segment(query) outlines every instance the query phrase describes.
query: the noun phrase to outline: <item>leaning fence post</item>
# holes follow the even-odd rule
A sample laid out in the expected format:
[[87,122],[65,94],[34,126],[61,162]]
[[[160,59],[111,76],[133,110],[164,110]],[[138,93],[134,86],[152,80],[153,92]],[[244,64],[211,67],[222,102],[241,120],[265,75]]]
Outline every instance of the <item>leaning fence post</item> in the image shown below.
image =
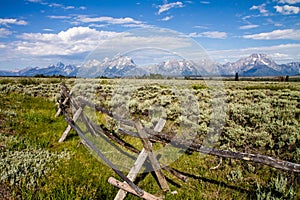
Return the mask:
[[[70,100],[71,99],[67,96],[62,103],[60,102],[61,105],[60,105],[56,114],[55,113],[55,117],[58,117],[61,113],[62,111],[60,106],[62,105],[66,105]],[[69,95],[72,95],[73,91],[71,91]]]
[[168,191],[169,189],[169,187],[165,178],[161,170],[160,164],[159,163],[157,159],[152,150],[152,145],[147,136],[146,132],[145,132],[141,123],[139,120],[135,120],[135,125],[138,133],[145,149],[148,155],[150,162],[155,173],[157,177],[159,183],[163,191]]
[[[134,165],[130,170],[127,176],[131,181],[134,181],[136,179],[137,175],[142,167],[148,155],[148,153],[145,148],[143,148],[134,164]],[[166,122],[167,121],[161,118],[160,118],[154,129],[154,131],[159,132],[161,132]],[[120,189],[114,199],[115,200],[123,200],[126,196],[127,192],[124,190]]]
[[[72,128],[69,124],[59,140],[59,142],[63,142],[66,138],[69,132],[70,132]],[[82,112],[82,108],[80,106],[79,108],[75,113],[72,119],[75,123],[79,117],[80,116]]]

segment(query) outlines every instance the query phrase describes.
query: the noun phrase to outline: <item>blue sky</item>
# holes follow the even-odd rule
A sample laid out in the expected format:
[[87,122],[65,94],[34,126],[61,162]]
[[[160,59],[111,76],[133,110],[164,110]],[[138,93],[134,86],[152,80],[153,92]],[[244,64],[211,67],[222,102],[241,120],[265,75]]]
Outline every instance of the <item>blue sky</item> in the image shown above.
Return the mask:
[[190,37],[201,45],[205,49],[212,60],[222,63],[236,60],[254,53],[265,53],[269,55],[278,63],[284,63],[292,61],[300,61],[300,0],[269,0],[265,1],[251,0],[198,0],[178,1],[120,0],[78,0],[74,1],[66,0],[0,0],[0,70],[15,69],[21,69],[26,67],[45,66],[61,61],[67,64],[80,64],[88,54],[96,48],[101,41],[106,41],[122,32],[138,28],[166,28],[180,32]]

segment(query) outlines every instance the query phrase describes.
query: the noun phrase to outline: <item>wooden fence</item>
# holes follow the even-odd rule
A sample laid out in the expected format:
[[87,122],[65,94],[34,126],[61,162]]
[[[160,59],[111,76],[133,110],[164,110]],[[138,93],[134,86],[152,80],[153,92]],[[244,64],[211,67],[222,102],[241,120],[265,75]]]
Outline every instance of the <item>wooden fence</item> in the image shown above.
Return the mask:
[[[132,120],[128,119],[125,120],[109,111],[105,108],[97,105],[81,97],[74,98],[71,92],[64,83],[61,86],[61,98],[59,102],[59,109],[56,115],[64,114],[68,126],[59,140],[59,142],[63,142],[66,138],[70,130],[74,129],[82,139],[82,143],[93,151],[110,167],[121,177],[124,182],[120,182],[111,176],[108,180],[109,183],[119,188],[119,190],[114,200],[120,200],[125,198],[127,191],[139,197],[146,199],[162,199],[160,198],[148,193],[137,186],[134,182],[137,175],[145,162],[150,162],[155,174],[161,189],[165,192],[169,191],[169,187],[162,170],[167,171],[183,181],[187,181],[187,177],[175,169],[160,163],[152,151],[152,142],[165,143],[170,143],[175,147],[181,148],[188,147],[189,150],[220,157],[221,158],[230,158],[259,163],[275,168],[293,172],[300,173],[300,164],[294,163],[263,155],[228,151],[204,147],[200,144],[196,143],[191,143],[187,141],[173,138],[169,135],[162,132],[164,126],[166,122],[164,119],[160,119],[153,130],[143,127],[139,119]],[[84,132],[76,122],[79,118],[91,135],[95,137],[99,136],[104,137],[138,155],[138,156],[134,164],[130,170],[127,176],[112,163],[86,136]],[[111,133],[92,121],[83,111],[86,106],[111,117],[115,119],[119,122],[128,126],[132,127],[137,131],[129,131],[121,128],[117,129],[119,134],[140,138],[144,148],[141,151],[120,138],[118,135]]]

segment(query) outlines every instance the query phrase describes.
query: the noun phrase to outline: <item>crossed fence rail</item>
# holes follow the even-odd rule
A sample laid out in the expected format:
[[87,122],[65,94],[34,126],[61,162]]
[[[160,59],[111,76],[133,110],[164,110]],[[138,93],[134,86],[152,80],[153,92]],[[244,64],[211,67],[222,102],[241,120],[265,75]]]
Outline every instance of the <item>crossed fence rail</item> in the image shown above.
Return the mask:
[[[271,157],[265,155],[236,152],[205,147],[200,144],[187,141],[180,139],[175,139],[171,136],[162,132],[164,126],[166,121],[162,119],[159,120],[154,129],[151,129],[143,127],[139,119],[132,120],[128,119],[125,120],[118,116],[113,114],[107,109],[93,103],[82,97],[73,98],[72,93],[66,85],[62,84],[60,93],[61,97],[59,103],[59,109],[55,116],[59,116],[62,112],[68,125],[58,142],[63,142],[66,138],[70,130],[74,129],[82,139],[82,143],[92,150],[125,181],[123,183],[112,177],[109,178],[108,182],[120,189],[116,195],[115,200],[120,200],[125,198],[127,191],[139,197],[146,199],[161,199],[161,197],[157,197],[139,188],[134,182],[144,163],[148,161],[154,171],[159,184],[162,190],[165,192],[169,191],[169,187],[162,170],[166,171],[183,181],[187,181],[187,177],[182,173],[177,170],[165,165],[161,164],[153,152],[152,147],[152,142],[165,143],[171,144],[175,147],[180,148],[188,147],[189,150],[215,156],[222,158],[230,158],[263,164],[275,168],[296,173],[300,173],[300,164],[290,162]],[[105,137],[106,140],[110,140],[119,145],[138,155],[138,156],[134,164],[130,170],[127,176],[116,166],[87,138],[85,133],[76,122],[80,117],[81,120],[88,131],[93,137]],[[93,122],[84,112],[84,107],[90,107],[101,113],[113,118],[119,122],[135,129],[137,131],[131,131],[121,128],[117,129],[119,134],[140,138],[143,145],[143,150],[139,150],[116,135],[104,129],[99,125]]]

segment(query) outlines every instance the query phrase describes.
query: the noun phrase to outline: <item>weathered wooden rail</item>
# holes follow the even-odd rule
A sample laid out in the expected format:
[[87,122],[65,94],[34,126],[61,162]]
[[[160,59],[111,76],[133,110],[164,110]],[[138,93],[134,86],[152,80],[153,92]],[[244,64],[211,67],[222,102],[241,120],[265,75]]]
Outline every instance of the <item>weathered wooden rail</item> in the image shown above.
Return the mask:
[[[56,116],[63,113],[68,126],[59,141],[59,142],[63,142],[72,128],[76,131],[81,138],[83,143],[92,150],[109,166],[122,178],[124,182],[121,182],[111,177],[108,182],[120,189],[115,198],[116,200],[120,200],[125,198],[127,191],[144,199],[162,199],[146,192],[137,186],[134,182],[137,175],[145,162],[150,163],[160,185],[163,191],[168,191],[169,189],[167,182],[161,170],[162,169],[172,174],[183,181],[187,181],[187,177],[176,170],[170,167],[160,164],[152,150],[152,142],[169,143],[172,141],[172,146],[179,148],[189,148],[189,150],[220,157],[221,158],[230,158],[259,163],[275,168],[293,172],[300,173],[300,164],[294,163],[263,155],[228,151],[204,147],[200,144],[173,138],[169,135],[162,132],[166,120],[160,119],[159,121],[153,130],[151,129],[144,128],[138,119],[131,120],[127,119],[125,120],[118,116],[114,115],[110,111],[103,107],[97,105],[81,97],[76,98],[72,97],[72,91],[69,90],[66,85],[62,84],[61,89],[61,99],[59,102],[59,110],[56,114]],[[80,118],[89,132],[95,137],[99,136],[104,137],[138,155],[137,159],[127,176],[116,167],[85,135],[76,122]],[[130,131],[120,128],[117,133],[140,138],[144,147],[141,151],[120,138],[114,133],[109,132],[93,122],[85,115],[83,111],[85,106],[93,108],[97,111],[107,115],[128,126],[134,127],[136,132]],[[68,110],[71,110],[71,116]]]

